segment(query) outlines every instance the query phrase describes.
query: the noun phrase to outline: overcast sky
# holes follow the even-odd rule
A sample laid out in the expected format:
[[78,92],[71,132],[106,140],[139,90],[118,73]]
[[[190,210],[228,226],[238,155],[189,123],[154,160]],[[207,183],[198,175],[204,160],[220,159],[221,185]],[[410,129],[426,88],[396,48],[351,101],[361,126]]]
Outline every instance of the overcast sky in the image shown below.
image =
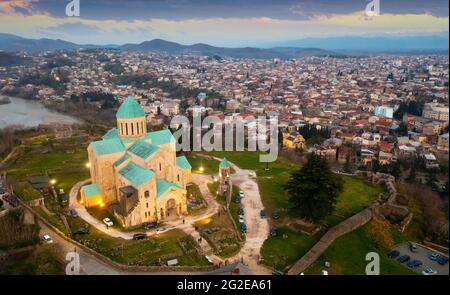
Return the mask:
[[136,43],[157,38],[188,44],[199,42],[222,46],[249,46],[261,43],[301,39],[306,37],[395,35],[432,35],[448,33],[449,21],[449,0],[380,0],[381,16],[367,17],[364,12],[368,0],[217,0],[213,1],[201,0],[80,0],[81,17],[66,17],[65,8],[69,0],[0,0],[0,32],[35,38],[58,38],[82,44],[113,44]]

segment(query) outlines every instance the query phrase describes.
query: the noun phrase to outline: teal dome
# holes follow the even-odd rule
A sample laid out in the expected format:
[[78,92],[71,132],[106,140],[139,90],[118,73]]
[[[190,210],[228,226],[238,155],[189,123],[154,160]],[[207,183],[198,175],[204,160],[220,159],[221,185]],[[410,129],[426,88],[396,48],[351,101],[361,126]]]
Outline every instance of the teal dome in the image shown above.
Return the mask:
[[125,119],[136,118],[141,117],[145,117],[145,112],[141,106],[133,97],[130,96],[126,98],[126,99],[122,104],[118,110],[116,114],[116,118]]

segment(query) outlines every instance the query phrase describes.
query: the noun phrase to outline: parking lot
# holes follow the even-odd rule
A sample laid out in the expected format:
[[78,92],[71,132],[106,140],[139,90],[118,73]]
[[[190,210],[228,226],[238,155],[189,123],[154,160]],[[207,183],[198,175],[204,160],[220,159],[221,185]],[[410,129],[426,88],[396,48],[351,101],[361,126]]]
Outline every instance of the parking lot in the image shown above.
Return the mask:
[[[404,255],[408,255],[411,257],[410,260],[419,260],[423,262],[423,265],[419,267],[413,268],[412,269],[421,275],[422,271],[428,268],[431,268],[436,271],[438,275],[449,275],[449,262],[444,265],[440,265],[437,261],[433,261],[429,258],[431,253],[434,252],[447,257],[449,256],[441,253],[439,251],[431,250],[417,243],[417,249],[415,253],[410,250],[409,243],[403,243],[392,249],[400,252],[400,256]],[[409,267],[404,263],[403,263],[405,267]]]

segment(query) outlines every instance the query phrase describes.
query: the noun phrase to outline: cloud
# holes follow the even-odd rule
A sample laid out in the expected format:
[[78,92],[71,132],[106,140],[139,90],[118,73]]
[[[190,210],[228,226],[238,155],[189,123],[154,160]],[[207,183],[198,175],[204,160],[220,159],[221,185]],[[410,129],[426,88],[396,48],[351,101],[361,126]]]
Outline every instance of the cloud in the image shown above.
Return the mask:
[[[248,45],[263,42],[291,40],[314,36],[371,35],[433,34],[448,31],[449,21],[448,17],[438,17],[427,13],[417,14],[404,14],[382,13],[380,17],[367,18],[362,10],[346,14],[317,14],[300,19],[282,19],[267,17],[252,17],[248,18],[240,17],[226,18],[222,17],[204,18],[194,18],[178,20],[162,18],[127,20],[57,17],[33,8],[34,0],[16,1],[0,2],[0,26],[2,31],[28,37],[56,37],[78,43],[88,43],[103,44],[140,42],[154,38],[163,38],[187,44],[202,42],[225,46]],[[28,10],[33,14],[26,14],[16,11],[17,7]]]

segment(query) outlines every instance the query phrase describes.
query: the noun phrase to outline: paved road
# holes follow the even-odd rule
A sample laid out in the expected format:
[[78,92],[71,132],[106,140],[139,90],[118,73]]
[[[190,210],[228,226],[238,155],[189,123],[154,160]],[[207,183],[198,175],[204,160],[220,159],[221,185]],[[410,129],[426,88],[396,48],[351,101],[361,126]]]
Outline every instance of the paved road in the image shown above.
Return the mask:
[[[270,230],[269,220],[260,218],[260,211],[264,208],[262,202],[261,197],[256,179],[255,171],[242,169],[233,163],[229,162],[232,167],[235,171],[235,173],[231,175],[232,183],[236,185],[244,192],[245,196],[241,201],[242,206],[245,212],[244,217],[247,228],[246,240],[240,252],[230,259],[243,259],[244,262],[253,273],[261,275],[267,274],[271,274],[271,270],[259,264],[261,248],[264,242],[268,237]],[[222,159],[216,158],[215,159],[220,161]]]

